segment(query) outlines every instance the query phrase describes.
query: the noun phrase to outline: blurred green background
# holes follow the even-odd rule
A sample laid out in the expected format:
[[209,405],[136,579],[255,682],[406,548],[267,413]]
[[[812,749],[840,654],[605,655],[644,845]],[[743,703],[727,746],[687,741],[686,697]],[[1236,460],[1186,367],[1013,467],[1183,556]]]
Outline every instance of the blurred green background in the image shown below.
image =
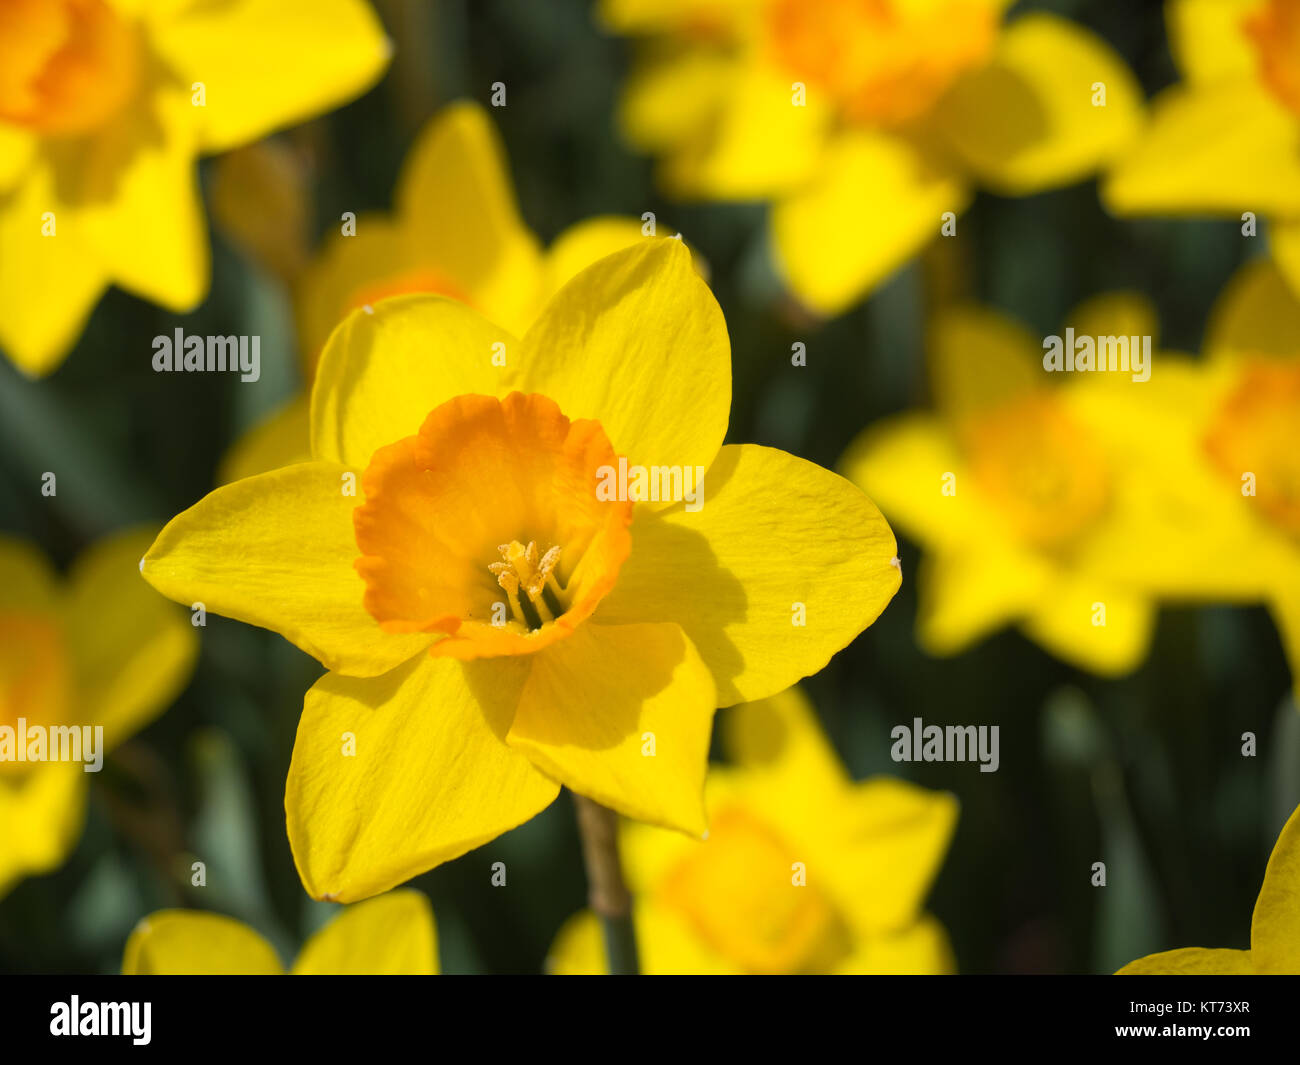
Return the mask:
[[[961,821],[930,903],[950,931],[961,972],[1105,972],[1150,951],[1189,945],[1243,947],[1265,863],[1281,824],[1300,800],[1300,726],[1279,641],[1262,609],[1164,609],[1149,662],[1124,681],[1099,680],[1058,663],[1012,631],[952,660],[929,659],[914,646],[916,547],[902,541],[903,589],[878,622],[806,685],[835,744],[855,777],[894,772],[961,798]],[[1160,307],[1163,347],[1196,351],[1211,302],[1245,253],[1236,222],[1118,222],[1101,211],[1093,183],[1017,201],[982,194],[960,223],[963,239],[906,267],[863,305],[831,323],[815,324],[787,302],[769,264],[761,206],[673,205],[654,191],[650,164],[621,145],[612,116],[629,44],[598,33],[585,0],[396,0],[376,3],[398,47],[394,66],[377,88],[350,106],[284,136],[313,147],[315,235],[348,210],[388,209],[398,167],[419,126],[457,97],[488,102],[493,81],[507,84],[508,106],[491,110],[505,143],[523,217],[545,243],[586,216],[653,212],[705,257],[731,332],[735,383],[729,440],[770,444],[831,467],[857,431],[880,416],[928,402],[921,336],[934,284],[1003,307],[1045,335],[1084,297],[1121,286],[1144,290]],[[68,864],[54,875],[24,880],[0,905],[0,972],[117,971],[126,937],[138,918],[159,907],[193,906],[226,912],[258,927],[287,957],[335,908],[306,898],[294,869],[284,830],[283,789],[303,693],[321,668],[277,636],[209,614],[195,679],[168,713],[117,751],[93,782],[88,828]],[[114,290],[98,307],[69,361],[48,380],[31,384],[0,359],[0,529],[41,543],[61,567],[98,536],[131,522],[161,523],[212,489],[218,462],[237,435],[294,392],[299,368],[287,292],[238,253],[214,225],[213,292],[194,315],[174,316]],[[412,883],[433,900],[444,972],[537,972],[559,924],[586,903],[571,801],[566,794],[538,819]],[[1061,0],[1016,7],[1055,10],[1100,33],[1128,59],[1149,94],[1174,81],[1160,4]],[[254,386],[220,375],[156,375],[150,367],[152,337],[181,325],[187,333],[260,334],[263,378]],[[1000,724],[1001,770],[981,775],[974,764],[899,766],[889,761],[889,728],[919,715],[927,723]],[[190,887],[190,863],[207,863],[207,887]],[[1106,860],[1108,888],[1091,887],[1090,866]],[[1257,733],[1259,757],[1241,757],[1242,732]],[[43,471],[58,472],[58,496],[40,495]],[[505,861],[508,886],[490,887],[490,866]],[[793,342],[807,344],[807,367],[789,365]]]

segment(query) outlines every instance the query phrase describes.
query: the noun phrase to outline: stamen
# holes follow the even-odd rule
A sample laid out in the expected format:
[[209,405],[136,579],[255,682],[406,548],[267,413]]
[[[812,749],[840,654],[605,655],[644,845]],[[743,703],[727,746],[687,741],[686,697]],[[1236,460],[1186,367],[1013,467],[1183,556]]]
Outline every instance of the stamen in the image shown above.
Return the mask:
[[[504,561],[489,564],[488,569],[496,576],[498,583],[509,594],[513,618],[531,630],[554,620],[556,615],[544,596],[549,588],[554,602],[563,610],[564,596],[554,574],[562,552],[558,545],[549,547],[540,557],[536,541],[529,541],[526,546],[517,541],[497,546]],[[522,589],[527,597],[529,611],[519,599],[518,592]]]

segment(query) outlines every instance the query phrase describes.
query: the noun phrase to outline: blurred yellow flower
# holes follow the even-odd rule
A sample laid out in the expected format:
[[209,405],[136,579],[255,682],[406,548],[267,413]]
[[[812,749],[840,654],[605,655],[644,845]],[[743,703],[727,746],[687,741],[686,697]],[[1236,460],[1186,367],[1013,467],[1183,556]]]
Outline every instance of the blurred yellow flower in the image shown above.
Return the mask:
[[138,571],[141,558],[154,537],[151,530],[120,533],[97,543],[78,559],[65,583],[58,578],[41,552],[24,542],[0,537],[0,729],[3,733],[0,762],[0,897],[25,876],[46,873],[62,864],[81,835],[90,776],[83,763],[74,761],[33,761],[6,747],[11,732],[17,749],[22,734],[71,727],[102,727],[100,756],[146,725],[168,706],[188,681],[197,653],[198,640],[185,615],[141,586]]
[[1272,218],[1269,231],[1272,252],[1294,288],[1300,292],[1300,7],[1292,0],[1167,0],[1166,19],[1171,48],[1183,80],[1154,99],[1147,127],[1131,149],[1118,159],[1102,188],[1103,202],[1116,214],[1224,214],[1239,218],[1246,212]]
[[1250,948],[1246,950],[1230,949],[1184,948],[1153,954],[1130,963],[1118,971],[1117,975],[1250,975],[1283,974],[1300,975],[1300,810],[1298,806],[1282,829],[1267,865],[1252,917],[1250,932]]
[[[642,971],[650,974],[693,973],[950,973],[955,968],[943,925],[920,908],[948,845],[958,812],[957,799],[884,776],[853,783],[825,738],[804,695],[794,687],[768,699],[734,708],[719,716],[724,745],[735,768],[711,767],[709,779],[710,836],[702,843],[644,825],[624,824],[620,846],[633,895]],[[592,911],[583,911],[564,924],[549,953],[548,970],[557,974],[606,973],[600,924]]]
[[[307,941],[289,971],[293,975],[432,975],[438,972],[436,931],[433,912],[425,895],[413,890],[398,890],[347,908]],[[187,910],[163,910],[150,915],[137,924],[126,944],[122,967],[123,975],[283,975],[285,970],[271,943],[242,922],[218,914]]]
[[[938,314],[929,337],[930,368],[937,410],[896,415],[869,427],[851,444],[840,464],[848,477],[863,487],[925,551],[918,579],[918,640],[933,655],[953,655],[1006,624],[1018,624],[1028,636],[1063,660],[1103,675],[1121,674],[1137,667],[1147,652],[1157,598],[1261,599],[1264,584],[1253,562],[1226,550],[1236,539],[1194,535],[1187,521],[1216,490],[1187,444],[1186,413],[1175,404],[1157,403],[1170,355],[1154,350],[1143,382],[1126,373],[1075,372],[1062,384],[1051,383],[1043,362],[1046,345],[997,311],[979,307],[953,307]],[[1085,303],[1069,318],[1078,337],[1155,337],[1154,314],[1142,297],[1114,292]]]
[[[703,785],[714,708],[766,696],[817,670],[876,618],[900,585],[893,534],[869,498],[834,473],[774,449],[723,444],[730,404],[730,351],[722,313],[679,240],[647,239],[584,270],[559,292],[520,341],[454,299],[425,295],[398,297],[352,313],[333,333],[321,358],[311,405],[312,460],[221,487],[167,525],[146,557],[143,576],[165,595],[278,631],[331,670],[307,694],[287,783],[287,828],[300,875],[311,895],[347,901],[378,893],[513,828],[552,802],[561,783],[625,815],[697,834],[704,832]],[[612,472],[656,474],[657,495],[639,477],[603,494]]]
[[[294,283],[296,312],[305,378],[310,386],[322,348],[333,329],[351,311],[393,296],[425,292],[455,298],[516,335],[522,335],[552,296],[575,274],[602,257],[643,239],[641,220],[611,216],[596,217],[565,229],[545,253],[520,217],[500,140],[486,110],[472,102],[459,102],[446,108],[427,124],[405,160],[397,185],[394,215],[363,214],[355,218],[355,235],[345,235],[341,225]],[[309,389],[237,441],[221,467],[222,484],[309,458]],[[229,213],[245,216],[251,213],[232,204]]]
[[1225,288],[1211,312],[1200,362],[1172,359],[1163,367],[1151,400],[1176,416],[1165,423],[1164,438],[1167,454],[1187,454],[1185,482],[1200,485],[1186,511],[1180,540],[1190,543],[1201,564],[1188,566],[1180,581],[1186,591],[1207,597],[1267,601],[1276,621],[1300,692],[1300,446],[1296,446],[1300,416],[1300,296],[1288,285],[1275,261],[1258,258],[1240,269]]
[[621,126],[634,147],[661,157],[660,182],[670,194],[686,198],[772,201],[771,237],[778,269],[795,295],[812,311],[829,315],[846,309],[940,233],[945,213],[961,214],[977,184],[1003,195],[1024,195],[1082,180],[1126,145],[1137,125],[1141,92],[1121,58],[1100,38],[1064,19],[1033,13],[1002,26],[1007,0],[604,0],[597,7],[603,23],[616,32],[647,38],[621,103]]
[[370,7],[361,0],[243,0],[219,4],[177,0],[10,0],[0,5],[0,347],[29,375],[47,374],[61,362],[105,288],[113,283],[175,311],[191,310],[207,294],[209,265],[206,232],[194,163],[198,156],[229,149],[338,105],[370,87],[387,65],[390,47]]

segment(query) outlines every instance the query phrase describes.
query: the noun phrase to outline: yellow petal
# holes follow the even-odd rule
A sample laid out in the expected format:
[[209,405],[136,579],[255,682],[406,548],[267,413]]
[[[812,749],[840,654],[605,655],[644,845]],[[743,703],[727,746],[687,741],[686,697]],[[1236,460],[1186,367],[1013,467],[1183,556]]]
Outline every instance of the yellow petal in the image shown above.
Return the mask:
[[997,406],[1042,386],[1041,345],[1022,324],[995,309],[979,305],[959,305],[943,310],[932,325],[927,336],[927,352],[936,406],[951,419],[959,419]]
[[1300,975],[1300,806],[1292,814],[1281,831],[1267,865],[1262,886],[1253,912],[1251,932],[1251,957],[1258,972]]
[[[904,929],[915,920],[941,865],[957,821],[959,805],[950,793],[931,791],[892,777],[875,777],[856,784],[840,801],[805,819],[800,835],[807,857],[809,875],[816,877],[818,887],[836,900],[840,911],[861,938]],[[785,801],[793,801],[797,792],[790,790]],[[768,799],[775,807],[775,794]]]
[[277,129],[329,110],[367,90],[386,69],[392,48],[370,6],[362,0],[237,0],[228,4],[171,6],[159,10],[152,25],[152,42],[186,87],[201,81],[205,89],[205,106],[194,108],[200,142],[206,152],[219,152],[257,139]]
[[140,561],[155,537],[152,529],[133,529],[99,541],[78,558],[70,574],[65,623],[79,687],[80,712],[87,721],[104,727],[104,746],[110,749],[143,727],[167,708],[190,680],[200,641],[188,615],[157,595],[140,578]]
[[1300,351],[1297,347],[1297,338],[1300,334],[1300,297],[1288,284],[1275,261],[1268,259],[1257,259],[1240,268],[1228,282],[1213,307],[1203,346],[1205,354],[1214,358],[1260,357],[1282,359],[1295,358]]
[[[520,343],[508,333],[456,301],[426,294],[387,299],[370,310],[355,310],[335,330],[322,354],[312,397],[312,453],[319,460],[350,462],[364,468],[377,448],[417,433],[430,411],[460,394],[504,395],[517,388],[517,366],[523,357]],[[493,365],[493,355],[501,352],[507,365]]]
[[432,908],[424,895],[414,890],[398,890],[345,908],[338,916],[308,940],[291,969],[293,975],[432,975],[438,972],[436,932]]
[[852,955],[834,970],[837,975],[948,975],[956,972],[956,963],[946,931],[937,919],[927,914],[914,924],[897,933],[865,938]]
[[141,570],[145,579],[164,595],[188,607],[201,602],[208,611],[276,631],[331,669],[366,677],[382,673],[418,654],[432,639],[427,634],[395,635],[384,633],[363,606],[364,583],[352,565],[358,555],[351,515],[357,504],[356,485],[360,471],[332,463],[303,463],[220,487],[167,524],[145,556]]
[[598,419],[615,449],[632,464],[707,467],[717,453],[726,430],[730,406],[730,347],[723,315],[711,292],[693,268],[690,251],[675,239],[647,239],[602,260],[577,275],[556,295],[524,338],[519,358],[521,389],[542,393],[557,401],[566,417]]
[[521,221],[501,141],[487,111],[477,104],[464,101],[446,107],[426,126],[404,162],[395,197],[397,213],[430,264],[474,296],[476,306],[493,321],[515,332],[525,330],[540,306],[540,252],[535,238]]
[[[993,62],[958,81],[939,105],[936,120],[947,141],[982,182],[1001,194],[1024,195],[1082,180],[1126,147],[1138,131],[1142,91],[1121,57],[1100,37],[1065,19],[1047,14],[1031,14],[1018,19],[1000,36]],[[1092,103],[1103,85],[1105,105]]]
[[[641,973],[645,975],[734,975],[742,971],[702,940],[678,913],[651,900],[639,899],[635,903],[633,916]],[[583,910],[569,918],[559,930],[546,955],[545,970],[549,975],[608,975],[608,969],[603,933],[599,919],[591,910]]]
[[[57,194],[53,169],[43,161],[25,178],[7,199],[0,199],[0,245],[5,251],[0,257],[0,347],[24,374],[42,376],[57,367],[79,336],[91,311],[108,283],[108,276],[83,229],[77,225],[76,212]],[[42,235],[47,222],[54,227],[53,235]]]
[[0,193],[8,193],[29,170],[38,145],[38,139],[26,129],[0,122]]
[[308,393],[301,393],[238,438],[223,458],[218,474],[218,483],[225,484],[294,464],[310,461],[310,401]]
[[668,194],[677,199],[759,200],[798,188],[818,171],[831,110],[827,102],[814,91],[806,92],[803,105],[795,104],[794,83],[789,76],[763,64],[736,64],[727,74],[727,89],[707,122],[687,141],[676,145],[660,166],[657,177]]
[[1252,81],[1229,81],[1200,86],[1176,86],[1155,97],[1149,121],[1141,136],[1115,165],[1101,189],[1106,208],[1120,215],[1147,213],[1176,214],[1253,212],[1300,214],[1300,153],[1297,149],[1295,115],[1283,108],[1262,85]]
[[1119,676],[1134,670],[1145,659],[1154,626],[1155,612],[1152,602],[1141,595],[1110,585],[1087,574],[1064,574],[1024,623],[1025,633],[1061,659],[1102,676]]
[[348,902],[373,896],[485,843],[534,816],[557,796],[558,786],[502,741],[531,662],[519,657],[466,662],[423,655],[384,676],[360,680],[328,673],[307,692],[285,791],[289,839],[303,885],[313,897]]
[[826,739],[811,703],[800,688],[793,687],[763,700],[742,704],[727,711],[720,719],[720,733],[723,749],[731,761],[740,767],[797,779],[801,786],[821,792],[849,786],[848,777],[834,750]]
[[171,90],[158,94],[150,111],[128,110],[95,137],[83,153],[62,162],[59,172],[81,190],[78,223],[100,262],[115,282],[136,294],[176,311],[191,311],[208,292],[209,255],[207,231],[199,191],[195,159],[197,151],[192,125],[195,110],[186,92]]
[[900,530],[917,542],[930,547],[955,550],[966,549],[1000,526],[1001,520],[981,496],[977,483],[967,477],[965,461],[944,421],[928,414],[908,413],[877,421],[852,441],[838,465],[846,477],[865,491]]
[[749,15],[754,7],[752,0],[600,0],[597,6],[597,15],[600,22],[611,31],[628,34],[640,34],[685,31],[702,26],[722,28]]
[[123,975],[281,975],[284,970],[271,944],[259,934],[241,922],[219,914],[184,910],[163,910],[151,914],[138,923],[127,941],[122,966]]
[[906,139],[883,133],[860,131],[835,138],[830,144],[813,180],[775,204],[771,216],[771,233],[778,268],[800,302],[823,316],[839,313],[858,301],[940,232],[944,212],[962,213],[971,196],[962,176]]
[[1227,78],[1255,78],[1258,70],[1258,54],[1243,31],[1243,21],[1260,6],[1260,0],[1167,0],[1165,9],[1170,48],[1183,76],[1192,82],[1211,83]]
[[1252,963],[1251,952],[1242,950],[1193,948],[1183,948],[1150,955],[1130,963],[1119,970],[1116,975],[1250,975],[1256,972]]
[[731,78],[736,68],[733,59],[719,50],[695,47],[678,47],[672,42],[645,49],[640,54],[624,84],[618,110],[619,125],[624,135],[637,150],[649,153],[664,152],[705,135],[711,119],[722,106],[732,84]]
[[506,741],[549,775],[573,790],[629,817],[702,836],[706,828],[703,790],[716,694],[711,677],[694,646],[678,626],[668,624],[588,625],[536,655]]
[[[642,220],[620,216],[598,216],[571,226],[562,232],[547,250],[543,269],[545,298],[549,300],[569,281],[583,270],[605,257],[639,242],[644,239]],[[663,229],[665,235],[672,235],[666,225]]]
[[1293,292],[1300,296],[1300,219],[1283,220],[1276,219],[1270,222],[1269,233],[1270,247],[1275,261],[1290,285]]
[[712,672],[721,706],[765,698],[816,672],[878,617],[901,584],[893,533],[871,500],[838,475],[781,451],[752,445],[724,447],[704,478],[700,509],[688,512],[681,503],[659,514],[638,506],[632,528],[633,548],[615,586],[594,617],[599,622],[665,621],[681,624]]
[[50,872],[63,864],[80,837],[85,818],[88,776],[80,764],[44,763],[19,776],[0,775],[0,899],[20,878]]
[[1152,301],[1143,293],[1133,290],[1115,290],[1098,294],[1077,305],[1067,316],[1067,324],[1074,329],[1076,336],[1108,337],[1113,336],[1151,336],[1153,346],[1158,345],[1159,335],[1158,311]]
[[[1272,613],[1277,626],[1292,674],[1293,688],[1296,694],[1297,702],[1300,702],[1300,595],[1291,594],[1282,597],[1272,605]],[[1300,576],[1293,580],[1292,587],[1300,586]]]
[[926,556],[919,566],[917,640],[926,652],[939,657],[958,654],[991,633],[1030,614],[1051,590],[1055,573],[1048,562],[1003,540],[984,536],[964,550]]

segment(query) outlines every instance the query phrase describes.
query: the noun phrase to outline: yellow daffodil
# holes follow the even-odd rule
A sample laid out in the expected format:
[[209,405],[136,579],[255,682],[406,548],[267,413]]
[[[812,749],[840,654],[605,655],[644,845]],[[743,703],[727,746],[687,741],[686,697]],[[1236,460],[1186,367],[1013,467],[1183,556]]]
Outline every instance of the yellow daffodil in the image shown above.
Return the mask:
[[[1235,541],[1190,537],[1186,518],[1212,490],[1209,478],[1183,450],[1170,444],[1184,422],[1182,411],[1153,402],[1169,356],[1155,351],[1146,357],[1148,380],[1134,380],[1131,371],[1048,374],[1043,361],[1046,345],[997,311],[977,307],[953,307],[939,314],[929,339],[935,413],[904,413],[871,426],[850,445],[841,465],[925,551],[918,579],[918,640],[933,655],[955,654],[1003,625],[1015,624],[1055,656],[1100,674],[1115,675],[1132,669],[1146,656],[1157,597],[1261,599],[1262,583],[1250,560],[1213,550]],[[1077,336],[1153,339],[1157,327],[1146,301],[1130,294],[1108,294],[1082,305],[1069,320]]]
[[1157,386],[1150,398],[1170,415],[1162,419],[1166,453],[1185,456],[1183,481],[1199,486],[1186,510],[1180,540],[1191,544],[1202,563],[1186,567],[1180,579],[1185,589],[1208,597],[1267,601],[1278,624],[1296,683],[1300,686],[1300,448],[1296,445],[1300,420],[1300,297],[1287,283],[1274,260],[1257,259],[1243,267],[1228,284],[1212,310],[1203,345],[1203,360],[1171,360],[1151,382]]
[[1300,9],[1293,0],[1167,0],[1166,19],[1171,48],[1183,79],[1153,100],[1149,122],[1141,137],[1119,158],[1103,186],[1103,200],[1112,211],[1124,215],[1220,214],[1240,218],[1247,212],[1272,219],[1269,232],[1272,253],[1295,289],[1300,292]]
[[1182,948],[1150,955],[1130,963],[1119,970],[1118,975],[1222,975],[1279,974],[1300,975],[1300,808],[1296,808],[1283,828],[1268,862],[1251,921],[1249,949]]
[[[310,385],[323,345],[333,329],[350,311],[392,296],[427,292],[456,299],[520,336],[564,283],[594,261],[644,238],[641,220],[603,215],[570,227],[544,252],[519,215],[503,148],[488,113],[478,104],[463,102],[448,106],[427,124],[405,161],[397,185],[393,215],[363,214],[356,218],[354,235],[345,235],[341,225],[294,283],[304,376]],[[309,389],[238,441],[222,467],[223,483],[309,458]],[[241,217],[249,213],[233,208],[230,213]]]
[[[288,972],[293,975],[432,975],[438,972],[436,931],[433,912],[424,894],[411,890],[398,890],[347,908],[307,941]],[[165,910],[150,915],[136,926],[126,944],[122,967],[123,975],[282,975],[286,971],[270,942],[242,922],[218,914],[187,910]]]
[[646,40],[621,104],[621,125],[635,147],[661,157],[660,184],[679,198],[772,201],[770,228],[777,267],[800,302],[820,314],[836,314],[857,301],[940,232],[945,213],[961,214],[977,184],[1003,195],[1023,195],[1082,180],[1126,145],[1137,123],[1141,93],[1121,58],[1103,40],[1062,18],[1034,13],[1002,25],[1008,0],[603,0],[598,9],[605,26]]
[[388,63],[389,45],[369,6],[360,0],[241,0],[218,4],[179,0],[5,0],[0,5],[0,347],[27,374],[46,374],[60,363],[109,283],[180,312],[200,303],[208,288],[209,255],[195,167],[198,156],[226,150],[343,103],[373,84]]
[[778,450],[722,444],[730,405],[730,346],[722,313],[679,240],[647,239],[584,270],[561,289],[520,341],[456,300],[428,295],[398,297],[352,313],[333,333],[321,357],[311,404],[312,460],[219,488],[167,525],[143,561],[143,576],[165,595],[278,631],[331,670],[307,694],[286,786],[287,828],[300,875],[312,896],[348,901],[373,895],[493,838],[548,806],[562,784],[627,816],[701,835],[704,831],[703,785],[713,710],[718,706],[765,697],[818,669],[876,618],[900,585],[893,534],[871,501],[845,479]]
[[[140,586],[138,560],[154,536],[146,530],[114,535],[94,545],[75,564],[66,581],[59,580],[40,551],[21,541],[0,537],[0,896],[25,876],[49,872],[62,864],[79,838],[85,815],[92,747],[101,766],[103,754],[140,729],[167,707],[189,678],[197,652],[197,638],[185,615]],[[54,730],[78,729],[82,743],[60,742],[60,750],[82,759],[53,761]]]
[[[732,768],[712,767],[707,785],[711,832],[703,843],[644,825],[624,824],[621,849],[635,901],[634,918],[645,973],[949,973],[955,966],[944,928],[920,907],[944,855],[958,814],[956,798],[882,776],[853,783],[822,733],[810,704],[797,688],[725,712],[719,723]],[[557,974],[606,972],[600,925],[594,913],[585,910],[565,924],[552,947],[547,968]]]

